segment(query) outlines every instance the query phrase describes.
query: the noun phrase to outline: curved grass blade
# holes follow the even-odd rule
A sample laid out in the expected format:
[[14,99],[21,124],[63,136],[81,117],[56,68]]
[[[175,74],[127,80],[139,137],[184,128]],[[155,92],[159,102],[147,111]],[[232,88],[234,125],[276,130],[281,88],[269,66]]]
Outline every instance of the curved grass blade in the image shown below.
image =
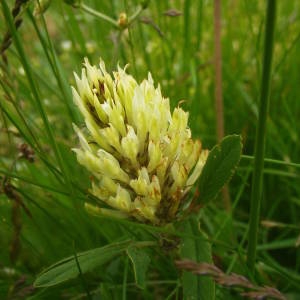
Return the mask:
[[90,250],[77,254],[77,259],[73,256],[64,259],[54,264],[42,272],[38,277],[34,283],[34,287],[46,287],[53,286],[68,280],[76,277],[80,274],[78,270],[78,263],[81,269],[81,273],[83,274],[94,269],[94,268],[99,267],[108,262],[113,258],[117,256],[122,254],[132,242],[130,241],[123,241],[125,242],[116,243],[108,245],[103,247]]

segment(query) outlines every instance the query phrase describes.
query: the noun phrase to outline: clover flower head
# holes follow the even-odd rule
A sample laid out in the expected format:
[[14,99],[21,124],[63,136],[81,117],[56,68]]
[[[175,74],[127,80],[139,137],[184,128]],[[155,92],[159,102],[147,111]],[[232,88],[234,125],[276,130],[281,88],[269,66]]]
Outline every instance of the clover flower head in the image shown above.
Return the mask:
[[[130,75],[126,73],[126,68],[119,68],[111,76],[106,70],[104,62],[100,60],[99,66],[93,66],[85,59],[84,66],[80,77],[75,73],[76,88],[72,88],[74,100],[84,118],[86,130],[81,130],[74,125],[75,130],[79,138],[80,148],[72,149],[76,152],[78,162],[94,175],[91,190],[92,194],[112,208],[114,213],[128,217],[133,217],[142,222],[149,222],[155,224],[162,224],[170,222],[175,219],[184,203],[186,194],[199,176],[205,163],[208,154],[208,150],[202,150],[200,141],[191,139],[191,132],[188,126],[188,113],[177,107],[171,115],[169,99],[163,97],[159,86],[155,87],[150,72],[147,80],[143,80],[140,84]],[[108,210],[103,207],[103,212]]]

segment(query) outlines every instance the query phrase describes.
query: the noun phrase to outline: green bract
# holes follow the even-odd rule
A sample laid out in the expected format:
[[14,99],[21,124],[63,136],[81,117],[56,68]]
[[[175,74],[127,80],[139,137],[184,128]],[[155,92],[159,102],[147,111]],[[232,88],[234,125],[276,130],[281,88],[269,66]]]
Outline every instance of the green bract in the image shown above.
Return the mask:
[[[86,167],[94,176],[91,190],[94,195],[118,212],[119,216],[132,216],[141,221],[161,224],[172,221],[176,216],[186,194],[198,178],[206,161],[208,150],[201,151],[201,144],[200,140],[192,141],[191,132],[188,126],[188,114],[178,107],[171,113],[168,99],[161,95],[160,87],[155,88],[150,72],[147,79],[139,85],[134,78],[126,73],[126,68],[113,72],[113,77],[106,72],[105,65],[101,59],[99,67],[91,66],[86,59],[80,78],[75,74],[77,88],[72,88],[74,100],[84,118],[88,134],[83,133],[78,127],[74,126],[80,141],[80,148],[75,149],[79,163]],[[116,211],[112,211],[112,215],[116,215]],[[107,208],[102,211],[107,213]]]

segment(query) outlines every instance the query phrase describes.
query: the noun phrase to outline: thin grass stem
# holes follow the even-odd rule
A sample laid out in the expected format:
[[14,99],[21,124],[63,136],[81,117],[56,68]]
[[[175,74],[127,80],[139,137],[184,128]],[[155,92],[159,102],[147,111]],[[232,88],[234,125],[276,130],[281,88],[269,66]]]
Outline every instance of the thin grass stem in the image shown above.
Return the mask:
[[183,50],[182,48],[183,54],[182,52],[183,60],[183,71],[186,72],[187,72],[189,68],[190,52],[190,23],[191,19],[190,14],[191,3],[190,0],[185,0],[184,3],[184,19],[183,38]]
[[[221,33],[221,0],[215,0],[214,5],[214,56],[215,80],[215,87],[214,91],[215,95],[216,124],[216,128],[217,138],[220,142],[224,136],[224,113],[223,100],[222,77],[222,56]],[[227,184],[222,191],[224,206],[227,211],[231,211],[231,202],[229,189]]]
[[215,77],[215,101],[216,117],[217,137],[219,142],[224,136],[224,118],[223,113],[224,115],[223,103],[222,80],[222,59],[221,36],[221,0],[215,0],[214,5],[214,44],[215,48],[214,53]]
[[[300,163],[297,163],[285,161],[273,159],[268,158],[264,158],[264,163],[270,163],[280,165],[290,166],[293,167],[300,168]],[[252,156],[246,155],[242,155],[241,158],[244,159],[252,161],[254,160],[254,157]]]
[[125,259],[125,263],[123,279],[122,292],[122,300],[126,300],[127,296],[127,286],[128,270],[128,264],[129,266],[128,259],[129,261],[128,256]]
[[112,18],[104,14],[99,12],[84,4],[80,4],[80,8],[85,12],[89,14],[99,18],[108,22],[112,25],[118,28],[119,28],[118,22]]
[[[44,28],[46,35],[46,40],[44,39],[36,21],[34,17],[30,11],[28,11],[28,15],[35,29],[40,41],[48,61],[55,76],[57,82],[62,94],[62,99],[65,103],[68,112],[72,122],[75,122],[75,117],[74,113],[72,109],[71,102],[69,99],[72,99],[72,95],[68,86],[66,80],[64,80],[59,68],[57,59],[54,47],[49,35],[46,23],[43,15],[41,16],[42,24]],[[49,52],[47,51],[49,47]],[[51,58],[50,56],[51,53]]]
[[258,125],[256,130],[256,134],[254,158],[254,166],[252,182],[251,200],[250,219],[248,241],[247,263],[251,272],[254,272],[256,256],[260,210],[262,191],[262,185],[264,162],[266,128],[270,91],[271,70],[273,51],[274,34],[276,15],[276,0],[267,0],[266,19],[264,43],[263,64],[259,102],[259,108]]
[[69,175],[65,165],[59,148],[54,137],[52,129],[50,124],[45,110],[41,101],[38,88],[34,80],[34,77],[30,67],[30,63],[28,60],[25,52],[20,38],[13,21],[11,13],[8,6],[6,2],[2,0],[1,2],[4,16],[6,20],[9,29],[15,42],[15,45],[25,72],[31,90],[35,101],[44,124],[46,131],[48,137],[55,155],[57,161],[63,174],[64,174],[64,178],[69,189],[72,190],[72,188]]
[[75,249],[75,245],[73,243],[74,256],[76,263],[76,264],[79,274],[80,281],[82,286],[86,293],[87,298],[88,300],[92,300],[91,294],[90,293],[86,282],[83,275],[78,259],[77,254]]

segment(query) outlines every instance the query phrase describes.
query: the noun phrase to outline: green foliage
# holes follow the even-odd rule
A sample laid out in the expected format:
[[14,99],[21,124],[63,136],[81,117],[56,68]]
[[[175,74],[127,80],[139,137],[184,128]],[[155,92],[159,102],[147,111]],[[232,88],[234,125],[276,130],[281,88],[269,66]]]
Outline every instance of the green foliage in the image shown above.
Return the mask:
[[136,284],[141,288],[145,288],[146,280],[146,274],[151,260],[149,256],[145,251],[144,249],[139,249],[133,246],[129,246],[127,250],[127,254],[130,259],[132,263],[134,274]]
[[[240,136],[230,136],[214,147],[217,141],[215,131],[215,109],[213,104],[214,70],[212,62],[214,48],[213,13],[213,1],[165,1],[115,0],[51,1],[49,8],[38,17],[32,13],[37,1],[10,1],[0,0],[0,242],[0,299],[77,299],[91,297],[105,299],[180,299],[189,292],[193,297],[198,292],[213,298],[213,283],[206,278],[184,273],[176,269],[173,262],[182,256],[199,261],[211,261],[212,253],[214,263],[227,273],[234,272],[245,276],[258,284],[276,287],[290,298],[298,299],[300,294],[299,213],[300,202],[299,169],[300,156],[299,87],[300,51],[300,1],[278,1],[271,84],[271,94],[265,145],[266,156],[263,177],[260,222],[257,238],[256,273],[250,273],[246,261],[247,236],[250,206],[251,175],[253,168],[253,153],[259,107],[258,102],[262,69],[263,33],[266,17],[264,0],[222,1],[222,54],[224,113],[226,134],[239,133],[243,141],[243,155],[237,167],[241,149]],[[87,202],[96,207],[99,202],[89,192],[92,178],[79,166],[71,150],[78,142],[72,129],[72,122],[80,125],[82,121],[77,113],[72,100],[70,86],[74,84],[73,70],[79,73],[84,56],[95,65],[100,55],[106,63],[107,70],[113,70],[118,63],[123,66],[128,63],[130,72],[141,82],[150,70],[156,84],[160,83],[163,96],[170,98],[171,107],[181,105],[190,115],[189,119],[193,137],[200,138],[204,149],[211,149],[210,158],[198,183],[199,195],[190,195],[199,206],[192,207],[199,217],[176,225],[176,230],[170,225],[160,228],[107,216],[95,217],[86,213],[83,205]],[[221,201],[212,201],[226,181],[230,192],[231,210],[226,212]],[[215,285],[215,299],[241,299],[230,289],[225,289]],[[155,245],[162,235],[170,242],[163,246],[144,249],[136,246],[139,241],[152,241]],[[129,28],[121,30],[116,23],[122,11],[133,20]],[[31,289],[40,271],[47,284],[63,281],[50,287]],[[137,241],[126,246],[115,242],[121,240]],[[81,276],[74,255],[75,244]],[[28,151],[34,151],[33,160],[28,158]],[[12,9],[22,3],[19,7],[12,17]],[[182,247],[177,252],[178,240]]]
[[[68,257],[56,263],[45,270],[39,275],[34,283],[35,287],[47,287],[55,285],[76,277],[79,275],[79,272],[77,264],[78,263],[83,274],[96,268],[101,266],[120,254],[125,251],[128,246],[129,246],[130,242],[126,241],[126,242],[111,244],[100,248],[94,249],[80,253],[75,256]],[[77,262],[75,261],[77,256]]]
[[[200,262],[213,263],[212,258],[211,245],[207,240],[207,236],[199,228],[199,222],[196,217],[192,217],[188,220],[182,224],[182,231],[187,235],[182,239],[182,243],[180,251],[180,256],[183,260],[185,258],[202,263]],[[196,275],[189,272],[184,271],[182,276],[183,294],[183,298],[186,300],[192,300],[196,299],[203,300],[215,300],[215,284],[211,278],[204,278]]]
[[242,148],[241,137],[237,135],[232,135],[226,137],[217,145],[210,151],[207,161],[204,166],[199,180],[199,188],[200,194],[199,201],[204,204],[205,204],[211,200],[215,199],[218,193],[231,178],[239,162],[241,154]]

